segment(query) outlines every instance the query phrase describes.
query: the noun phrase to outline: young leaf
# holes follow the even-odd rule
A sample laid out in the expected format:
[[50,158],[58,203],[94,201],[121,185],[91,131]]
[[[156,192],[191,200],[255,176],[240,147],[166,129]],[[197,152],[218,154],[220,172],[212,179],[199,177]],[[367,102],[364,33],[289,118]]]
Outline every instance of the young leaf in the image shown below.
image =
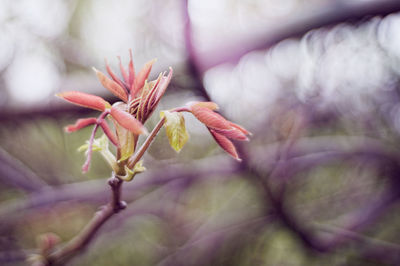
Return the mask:
[[107,60],[106,61],[105,59],[106,69],[108,73],[112,78],[115,82],[117,82],[120,86],[124,88],[125,87],[123,83],[120,79],[112,70],[109,65]]
[[56,94],[56,96],[60,97],[74,104],[101,111],[103,111],[106,109],[111,108],[111,105],[101,97],[89,94],[76,91],[67,91],[69,92],[64,92]]
[[223,129],[228,130],[232,128],[228,120],[227,120],[219,114],[214,112],[208,108],[194,105],[195,106],[191,106],[191,111],[196,118],[201,122],[207,126],[207,127],[215,129]]
[[103,86],[120,99],[125,102],[129,101],[128,100],[128,95],[125,89],[122,87],[116,82],[114,80],[110,79],[101,72],[99,71],[95,68],[93,68],[100,82]]
[[224,129],[212,129],[216,132],[230,139],[240,140],[241,141],[247,141],[249,140],[247,136],[241,131],[238,129],[234,127],[232,127],[232,128],[228,130]]
[[103,130],[103,131],[105,134],[109,139],[112,143],[113,144],[118,147],[119,145],[118,139],[117,138],[110,128],[105,120],[104,120],[102,121],[101,121],[100,125]]
[[218,110],[219,108],[217,104],[213,102],[209,101],[207,102],[192,102],[188,103],[189,108],[193,107],[191,106],[203,107],[207,108],[213,111]]
[[[114,122],[114,126],[116,130],[117,137],[118,139],[120,152],[118,160],[123,161],[130,157],[133,153],[135,148],[135,144],[134,137],[133,133],[129,131],[123,127],[114,119],[111,120]],[[120,102],[113,105],[113,108],[117,108],[122,110],[122,111],[126,109],[126,104]]]
[[137,135],[143,134],[147,134],[147,131],[143,125],[135,118],[132,115],[113,106],[111,109],[111,116],[122,126],[130,131],[134,134]]
[[145,64],[145,65],[135,78],[133,85],[132,83],[133,87],[131,89],[131,96],[134,97],[135,97],[137,92],[143,87],[149,75],[152,68],[152,65],[155,63],[156,59],[154,59]]
[[135,72],[133,62],[132,50],[130,48],[129,50],[130,56],[129,67],[128,65],[129,71],[129,83],[128,85],[129,89],[130,89],[134,81],[135,77]]
[[245,135],[253,136],[251,135],[253,134],[241,126],[232,122],[229,122],[231,126],[239,130]]
[[125,68],[123,67],[121,58],[118,56],[120,70],[124,80],[126,84],[129,84],[129,78],[127,73],[126,72]]
[[164,111],[160,113],[161,118],[165,117],[165,121],[166,120],[164,125],[166,129],[167,136],[169,140],[170,145],[176,152],[180,152],[180,151],[187,141],[189,137],[185,127],[185,121],[183,116],[181,113],[175,112]]
[[66,126],[65,129],[65,131],[69,133],[74,132],[80,129],[93,124],[96,124],[97,120],[98,119],[91,117],[93,118],[89,118],[79,119],[74,123],[76,124]]
[[[103,157],[113,170],[113,171],[117,172],[118,170],[118,165],[114,155],[112,153],[109,149],[108,140],[108,138],[104,133],[100,138],[94,139],[92,145],[92,151],[99,151]],[[85,144],[78,148],[78,152],[88,151],[90,144],[88,140]]]
[[237,153],[236,149],[234,145],[228,138],[223,135],[216,132],[215,130],[208,128],[210,132],[219,146],[223,149],[239,162],[242,161],[239,157]]
[[138,174],[143,172],[147,169],[143,166],[143,162],[141,159],[140,161],[136,163],[133,169],[134,170],[129,169],[125,164],[125,176],[120,176],[121,179],[128,182],[131,181],[132,181],[136,174]]

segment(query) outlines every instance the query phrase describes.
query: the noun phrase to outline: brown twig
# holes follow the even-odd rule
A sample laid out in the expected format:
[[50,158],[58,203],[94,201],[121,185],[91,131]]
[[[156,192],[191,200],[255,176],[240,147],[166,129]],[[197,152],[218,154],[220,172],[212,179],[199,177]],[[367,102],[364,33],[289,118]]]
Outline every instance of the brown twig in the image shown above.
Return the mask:
[[55,265],[66,262],[70,258],[77,253],[82,251],[86,246],[94,237],[103,224],[109,220],[112,216],[120,211],[126,207],[126,203],[120,200],[121,196],[121,190],[122,180],[113,175],[108,181],[109,186],[110,185],[112,193],[112,197],[109,203],[105,205],[97,212],[89,223],[83,229],[80,233],[68,242],[62,247],[49,254],[46,259],[46,265]]

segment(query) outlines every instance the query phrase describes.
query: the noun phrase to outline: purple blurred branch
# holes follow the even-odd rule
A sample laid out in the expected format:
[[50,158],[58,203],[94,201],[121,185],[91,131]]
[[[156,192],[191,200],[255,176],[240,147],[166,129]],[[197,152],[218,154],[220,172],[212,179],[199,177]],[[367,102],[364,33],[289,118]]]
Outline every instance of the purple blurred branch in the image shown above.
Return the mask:
[[[32,193],[22,200],[15,200],[10,202],[4,203],[0,207],[0,219],[2,224],[11,224],[23,214],[27,211],[36,209],[66,201],[81,201],[97,203],[104,203],[104,194],[106,190],[104,186],[104,179],[88,181],[70,184],[46,189],[38,193]],[[205,162],[201,162],[189,169],[185,169],[183,165],[160,167],[157,171],[150,171],[140,174],[135,180],[135,182],[129,182],[124,185],[125,199],[128,203],[132,202],[147,194],[147,191],[152,188],[162,186],[176,180],[192,178],[198,180],[203,180],[215,173],[221,177],[228,176],[236,171],[232,166],[231,162],[225,158],[212,158],[215,163],[215,167],[203,167]]]
[[[328,239],[315,234],[316,228],[306,221],[302,221],[298,218],[294,216],[292,212],[285,203],[285,189],[287,180],[291,180],[299,172],[308,170],[318,165],[319,166],[335,161],[342,161],[350,159],[365,158],[380,164],[382,169],[385,169],[387,176],[392,184],[386,190],[380,198],[374,202],[355,212],[348,214],[342,224],[343,230],[352,231],[360,231],[375,222],[395,203],[399,201],[400,197],[400,186],[398,177],[400,176],[400,155],[392,151],[385,145],[378,140],[366,138],[350,137],[336,137],[336,142],[334,137],[319,137],[300,139],[287,150],[280,150],[280,145],[274,145],[275,151],[267,152],[262,158],[265,160],[271,160],[272,154],[278,154],[283,151],[288,156],[275,156],[281,158],[279,161],[266,164],[272,166],[272,170],[264,169],[260,170],[253,166],[247,165],[248,169],[257,179],[261,184],[265,192],[265,200],[271,203],[278,217],[280,222],[293,232],[302,240],[305,245],[314,250],[321,252],[327,252],[342,246],[351,239],[342,234],[333,235]],[[383,245],[379,249],[386,249]],[[393,248],[386,252],[393,252]]]
[[46,183],[32,171],[16,158],[11,155],[1,148],[0,149],[0,179],[2,182],[24,190],[28,192],[36,192],[44,189],[48,187]]
[[207,54],[198,55],[198,57],[204,59],[196,65],[202,74],[207,70],[220,64],[229,62],[234,63],[238,61],[242,56],[252,51],[267,49],[285,39],[289,38],[302,36],[310,30],[333,25],[339,23],[351,20],[359,20],[366,17],[381,16],[400,11],[400,2],[396,0],[366,1],[342,1],[329,1],[319,8],[311,8],[308,11],[296,16],[291,16],[289,20],[285,23],[268,29],[262,34],[258,34],[252,38],[238,39],[237,42],[226,43],[212,51],[207,51]]
[[202,80],[204,71],[202,72],[198,67],[201,63],[198,57],[195,47],[193,43],[193,35],[191,22],[189,14],[188,5],[188,0],[182,0],[183,3],[182,8],[183,12],[184,30],[184,37],[186,50],[188,59],[187,62],[188,71],[195,81],[193,89],[203,97],[207,101],[211,100],[207,92],[204,87]]

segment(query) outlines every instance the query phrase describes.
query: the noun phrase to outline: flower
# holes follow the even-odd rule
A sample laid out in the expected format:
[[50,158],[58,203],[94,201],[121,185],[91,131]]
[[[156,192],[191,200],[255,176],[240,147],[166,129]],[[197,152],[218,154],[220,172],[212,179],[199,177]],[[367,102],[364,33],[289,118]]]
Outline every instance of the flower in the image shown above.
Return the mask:
[[[70,91],[56,94],[65,100],[74,104],[102,112],[99,117],[95,117],[78,119],[74,125],[69,125],[64,129],[68,132],[72,132],[91,125],[95,125],[90,138],[87,153],[87,159],[82,168],[83,172],[88,172],[95,134],[100,126],[108,138],[118,149],[118,160],[125,160],[134,152],[135,146],[139,135],[148,133],[143,125],[150,116],[156,107],[164,93],[172,77],[172,67],[167,75],[161,73],[155,81],[147,82],[152,66],[155,60],[148,62],[139,73],[135,73],[132,57],[132,53],[130,49],[130,60],[127,72],[123,66],[120,57],[120,68],[122,79],[115,75],[106,61],[106,69],[111,78],[109,78],[97,69],[93,68],[101,84],[107,89],[121,100],[113,105],[102,98],[94,95],[76,91]],[[105,119],[110,115],[114,123],[116,135],[111,129]]]

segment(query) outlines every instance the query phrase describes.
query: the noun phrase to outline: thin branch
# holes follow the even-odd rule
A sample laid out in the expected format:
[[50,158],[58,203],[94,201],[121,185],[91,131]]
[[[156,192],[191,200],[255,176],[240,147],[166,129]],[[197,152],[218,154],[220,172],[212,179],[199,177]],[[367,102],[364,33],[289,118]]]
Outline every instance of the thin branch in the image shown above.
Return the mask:
[[25,165],[16,158],[11,155],[6,151],[0,147],[0,178],[3,182],[24,190],[28,192],[33,192],[41,190],[48,187],[47,183],[44,181]]
[[61,248],[55,251],[47,256],[47,265],[55,265],[60,263],[64,263],[74,255],[79,252],[82,252],[87,245],[94,237],[103,224],[106,222],[115,214],[126,207],[126,203],[120,201],[121,193],[121,186],[123,182],[118,177],[113,176],[109,179],[108,183],[111,187],[112,195],[111,201],[100,209],[93,218],[80,233],[67,243]]

